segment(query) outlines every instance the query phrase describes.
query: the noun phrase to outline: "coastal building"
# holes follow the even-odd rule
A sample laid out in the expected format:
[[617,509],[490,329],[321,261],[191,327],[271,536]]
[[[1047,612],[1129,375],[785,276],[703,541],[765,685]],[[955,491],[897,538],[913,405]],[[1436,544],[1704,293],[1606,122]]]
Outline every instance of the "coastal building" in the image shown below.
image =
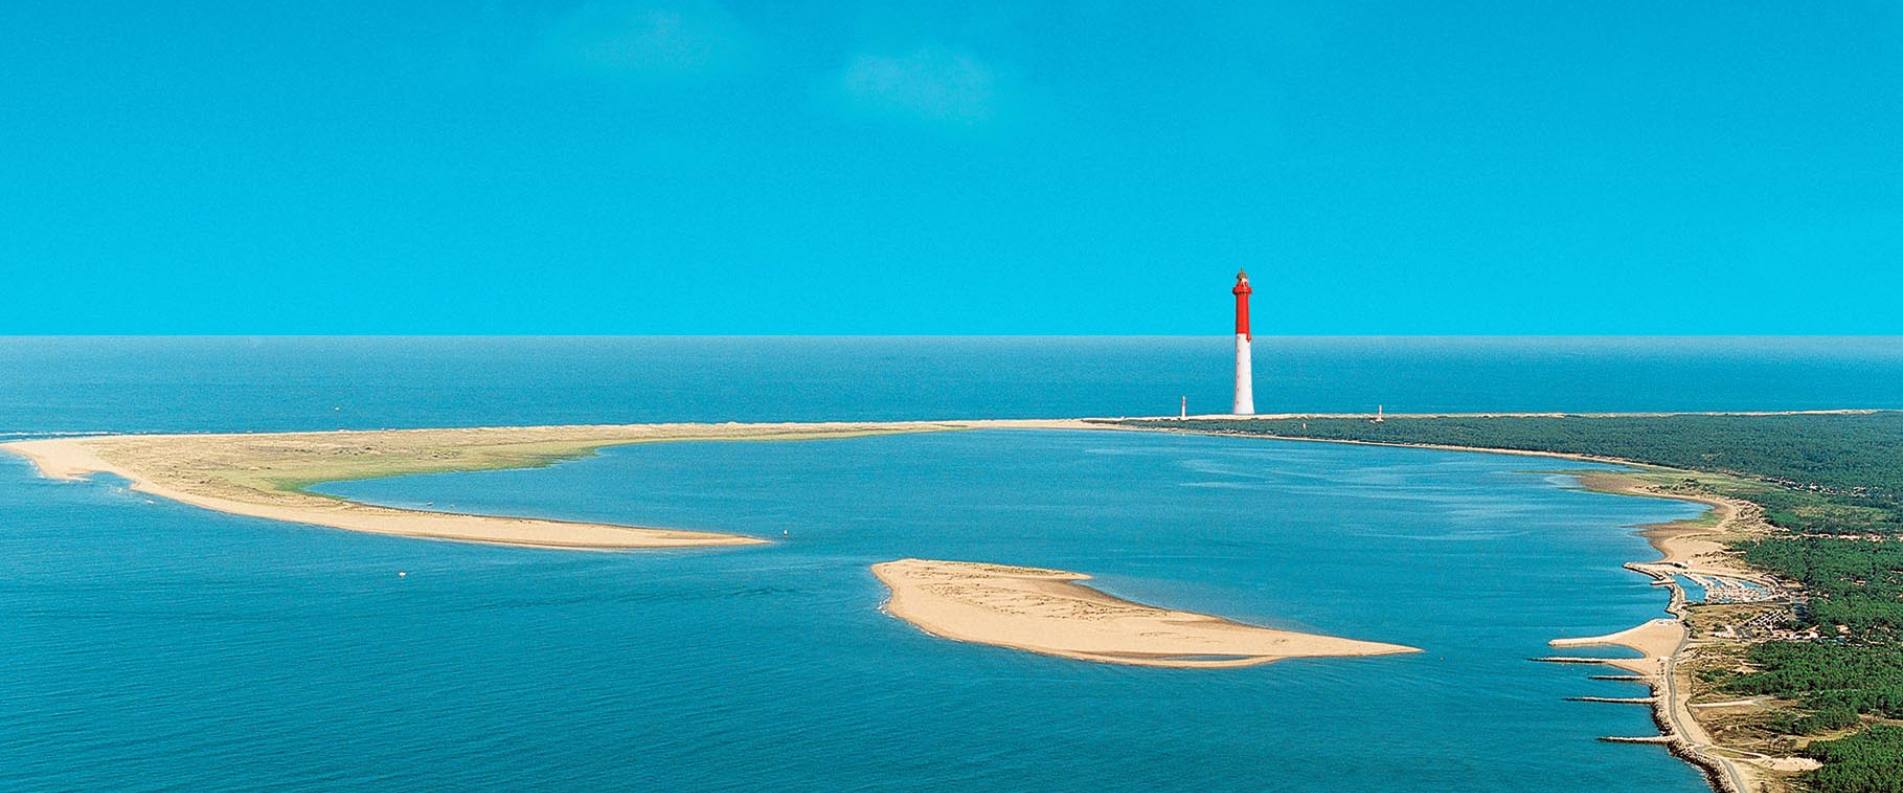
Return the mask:
[[1252,291],[1245,271],[1238,271],[1236,284],[1232,290],[1236,300],[1235,319],[1235,375],[1234,398],[1232,413],[1238,415],[1253,415],[1255,411],[1253,401],[1251,344],[1252,340],[1249,317],[1249,297]]

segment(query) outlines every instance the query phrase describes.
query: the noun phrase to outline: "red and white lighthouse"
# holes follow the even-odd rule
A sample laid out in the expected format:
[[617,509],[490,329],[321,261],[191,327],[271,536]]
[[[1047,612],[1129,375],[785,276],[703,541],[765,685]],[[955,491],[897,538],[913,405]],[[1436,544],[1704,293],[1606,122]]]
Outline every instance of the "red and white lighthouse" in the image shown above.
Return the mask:
[[1251,342],[1252,338],[1249,315],[1249,298],[1252,291],[1245,271],[1238,271],[1235,287],[1231,290],[1236,299],[1235,322],[1235,375],[1233,415],[1254,415]]

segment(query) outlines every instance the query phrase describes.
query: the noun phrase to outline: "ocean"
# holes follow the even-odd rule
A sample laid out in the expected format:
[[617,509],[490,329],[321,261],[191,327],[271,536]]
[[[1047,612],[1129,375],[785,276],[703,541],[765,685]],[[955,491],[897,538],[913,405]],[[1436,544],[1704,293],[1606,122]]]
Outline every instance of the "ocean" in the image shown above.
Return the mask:
[[[0,433],[246,431],[668,421],[1020,418],[1175,414],[1186,395],[1191,412],[1224,413],[1230,408],[1232,340],[1228,337],[557,338],[0,338]],[[1259,338],[1255,340],[1256,403],[1260,412],[1321,411],[1364,412],[1524,411],[1772,410],[1903,407],[1903,337],[1843,338]]]
[[[622,448],[543,469],[417,476],[324,485],[323,492],[383,503],[750,533],[776,541],[759,548],[633,553],[555,552],[377,537],[211,513],[134,493],[110,477],[77,484],[40,480],[21,459],[0,458],[0,790],[939,790],[1700,791],[1699,774],[1656,747],[1603,744],[1595,737],[1652,733],[1645,708],[1564,701],[1568,695],[1638,695],[1628,684],[1586,680],[1591,668],[1529,663],[1554,636],[1606,633],[1661,614],[1666,595],[1619,565],[1651,553],[1632,526],[1693,515],[1695,506],[1579,492],[1564,473],[1587,464],[1524,457],[1155,434],[993,431],[775,443],[674,443]],[[1226,400],[1227,339],[214,339],[0,339],[0,433],[238,431],[674,420],[887,419],[1172,413],[1180,394],[1212,411]],[[1903,407],[1903,345],[1885,339],[1260,339],[1257,346],[1261,410],[1630,410]],[[1242,670],[1171,670],[1097,665],[935,639],[879,612],[883,591],[866,566],[908,556],[1047,566],[1085,572],[1116,596],[1264,624],[1424,648],[1416,655],[1290,661]]]

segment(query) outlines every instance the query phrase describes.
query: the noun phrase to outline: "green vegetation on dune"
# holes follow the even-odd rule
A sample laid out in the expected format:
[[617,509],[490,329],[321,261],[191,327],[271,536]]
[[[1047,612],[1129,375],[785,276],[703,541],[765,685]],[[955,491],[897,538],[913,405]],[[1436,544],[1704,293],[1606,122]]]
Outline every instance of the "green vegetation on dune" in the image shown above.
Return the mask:
[[374,458],[347,458],[311,461],[298,466],[257,475],[242,471],[229,471],[225,477],[231,481],[261,490],[303,491],[316,484],[419,474],[544,467],[559,462],[588,456],[608,447],[639,441],[578,441],[501,444],[456,449],[452,452],[428,449],[411,452],[381,455]]
[[1802,584],[1810,596],[1808,622],[1828,627],[1842,626],[1851,638],[1862,639],[1903,634],[1903,543],[1824,537],[1774,536],[1742,544],[1746,562]]
[[[919,430],[864,429],[852,430],[791,430],[727,436],[615,435],[615,427],[603,427],[599,436],[527,441],[464,441],[453,443],[384,444],[353,449],[341,443],[321,454],[289,443],[266,451],[269,464],[261,466],[250,456],[211,470],[217,478],[239,487],[262,492],[283,491],[330,497],[308,491],[311,486],[327,483],[433,473],[535,468],[589,456],[610,448],[650,443],[690,440],[701,442],[748,442],[778,440],[841,439]],[[338,433],[336,437],[348,437],[351,433]]]
[[1808,776],[1813,789],[1830,793],[1903,793],[1903,726],[1878,725],[1858,734],[1836,740],[1815,742],[1805,749],[1805,754],[1824,762],[1824,768]]
[[[1614,458],[1682,470],[1645,473],[1639,479],[1667,491],[1709,493],[1758,504],[1776,533],[1738,544],[1747,563],[1802,586],[1807,601],[1797,616],[1818,629],[1818,640],[1762,642],[1748,648],[1744,670],[1713,672],[1706,679],[1727,691],[1797,700],[1803,712],[1786,714],[1774,727],[1793,736],[1856,728],[1867,718],[1903,719],[1903,411],[1853,413],[1744,415],[1472,416],[1361,418],[1147,420],[1122,423],[1182,430],[1290,438],[1501,449]],[[1824,767],[1804,778],[1819,793],[1903,793],[1903,727],[1878,724],[1841,739],[1811,744],[1806,753],[1824,762]]]
[[1855,725],[1857,714],[1903,719],[1903,643],[1855,644],[1832,642],[1768,642],[1751,646],[1746,656],[1752,671],[1712,673],[1709,679],[1724,690],[1741,694],[1764,694],[1797,700],[1818,719],[1801,732],[1811,732]]

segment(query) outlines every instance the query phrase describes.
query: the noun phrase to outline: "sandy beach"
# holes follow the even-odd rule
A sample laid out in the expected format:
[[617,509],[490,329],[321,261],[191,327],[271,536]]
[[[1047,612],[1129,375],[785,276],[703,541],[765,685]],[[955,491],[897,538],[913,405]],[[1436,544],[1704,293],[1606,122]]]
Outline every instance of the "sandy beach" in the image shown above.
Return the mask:
[[1067,571],[970,562],[906,559],[874,565],[871,570],[892,592],[884,610],[930,634],[949,639],[1000,646],[1078,660],[1135,665],[1194,668],[1251,666],[1296,657],[1368,656],[1418,652],[1416,648],[1251,626],[1211,616],[1168,609],[1121,600],[1079,583],[1091,576]]
[[1091,426],[1071,421],[988,421],[980,422],[916,422],[606,425],[233,434],[131,435],[39,439],[0,444],[0,449],[28,458],[47,477],[70,480],[105,472],[129,480],[136,491],[219,512],[353,531],[429,539],[567,549],[614,550],[756,545],[767,541],[740,535],[609,524],[389,508],[308,493],[304,488],[323,482],[423,473],[529,467],[584,456],[605,447],[640,443],[697,440],[747,441],[836,439],[875,434],[990,428],[1052,429]]

